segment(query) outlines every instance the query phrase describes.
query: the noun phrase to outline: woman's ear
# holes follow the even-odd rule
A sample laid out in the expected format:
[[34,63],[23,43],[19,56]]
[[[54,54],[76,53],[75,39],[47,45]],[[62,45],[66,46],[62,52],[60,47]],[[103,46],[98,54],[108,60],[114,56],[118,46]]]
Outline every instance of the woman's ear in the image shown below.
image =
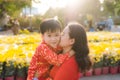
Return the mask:
[[75,42],[75,39],[71,39],[70,43],[72,46]]

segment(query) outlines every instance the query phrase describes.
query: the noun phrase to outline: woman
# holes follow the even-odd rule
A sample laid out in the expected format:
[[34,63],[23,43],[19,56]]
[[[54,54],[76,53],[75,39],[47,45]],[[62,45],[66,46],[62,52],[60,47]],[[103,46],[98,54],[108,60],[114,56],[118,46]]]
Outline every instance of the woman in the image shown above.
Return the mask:
[[90,69],[92,64],[88,55],[89,55],[89,51],[87,39],[86,33],[83,27],[81,27],[83,26],[77,23],[71,23],[67,25],[65,29],[64,29],[61,37],[61,41],[60,44],[63,48],[63,53],[68,53],[69,51],[69,56],[64,63],[60,66],[59,67],[55,66],[52,69],[50,73],[51,78],[54,80],[78,80],[79,78],[79,72],[85,72],[85,71]]

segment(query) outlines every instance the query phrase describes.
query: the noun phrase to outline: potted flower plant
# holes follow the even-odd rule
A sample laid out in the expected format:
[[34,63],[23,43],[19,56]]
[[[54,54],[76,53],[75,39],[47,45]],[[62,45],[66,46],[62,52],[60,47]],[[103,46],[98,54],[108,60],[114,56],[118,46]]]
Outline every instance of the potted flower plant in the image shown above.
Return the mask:
[[118,55],[113,54],[115,55],[110,55],[109,60],[110,60],[109,64],[110,68],[110,73],[112,74],[116,74],[118,71],[118,66],[119,62],[118,58],[119,60]]
[[120,74],[120,52],[119,52],[117,57],[119,58],[118,61],[118,71]]
[[16,74],[16,80],[26,80],[26,74],[27,76],[26,71],[26,64],[27,66],[26,60],[22,59],[19,59],[19,61],[17,61]]
[[120,59],[119,61],[118,71],[120,74]]
[[86,77],[91,76],[93,75],[93,69],[88,70],[90,71],[85,72],[85,76],[88,76]]
[[84,76],[84,73],[79,72],[78,76],[80,77],[80,78]]
[[5,66],[5,72],[4,77],[5,75],[5,80],[14,80],[14,77],[16,68],[15,61],[11,59],[7,60],[6,59]]
[[2,57],[6,56],[4,54],[0,54],[0,80],[3,80],[4,76],[4,75],[5,69],[4,71],[5,65],[5,58]]
[[108,57],[108,54],[103,54],[103,63],[102,74],[108,74],[109,72],[109,63],[110,61]]
[[0,80],[3,80],[4,74],[4,62],[0,62]]
[[98,56],[97,55],[94,59],[93,70],[94,75],[101,75],[102,71],[103,61],[102,57]]

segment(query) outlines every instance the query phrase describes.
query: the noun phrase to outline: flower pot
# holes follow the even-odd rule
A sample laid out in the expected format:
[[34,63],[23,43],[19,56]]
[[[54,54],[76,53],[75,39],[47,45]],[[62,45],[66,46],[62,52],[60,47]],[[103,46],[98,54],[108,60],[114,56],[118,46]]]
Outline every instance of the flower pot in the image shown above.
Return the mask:
[[88,70],[90,71],[85,72],[85,76],[89,76],[88,77],[93,75],[93,70]]
[[114,66],[116,67],[110,67],[110,72],[111,74],[115,74],[118,73],[118,66]]
[[120,65],[118,68],[118,72],[120,73]]
[[24,77],[16,77],[16,80],[26,80],[26,78]]
[[9,76],[11,77],[5,77],[5,80],[14,80],[14,76]]
[[0,80],[3,80],[1,77]]
[[84,74],[83,73],[79,73],[78,76],[80,78],[84,76]]
[[93,72],[94,72],[94,75],[101,75],[102,73],[102,68],[95,68]]
[[103,67],[102,70],[102,74],[108,74],[109,72],[109,67]]

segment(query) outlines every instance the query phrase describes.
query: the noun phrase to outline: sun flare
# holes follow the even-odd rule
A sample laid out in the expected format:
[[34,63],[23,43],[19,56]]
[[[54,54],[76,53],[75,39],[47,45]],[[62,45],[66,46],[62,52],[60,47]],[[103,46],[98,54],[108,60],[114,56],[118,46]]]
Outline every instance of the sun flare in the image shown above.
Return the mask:
[[32,1],[32,6],[37,8],[39,13],[44,14],[50,7],[54,9],[57,8],[64,8],[69,5],[70,6],[76,5],[76,3],[80,0],[40,0],[40,3],[34,3],[36,2]]

